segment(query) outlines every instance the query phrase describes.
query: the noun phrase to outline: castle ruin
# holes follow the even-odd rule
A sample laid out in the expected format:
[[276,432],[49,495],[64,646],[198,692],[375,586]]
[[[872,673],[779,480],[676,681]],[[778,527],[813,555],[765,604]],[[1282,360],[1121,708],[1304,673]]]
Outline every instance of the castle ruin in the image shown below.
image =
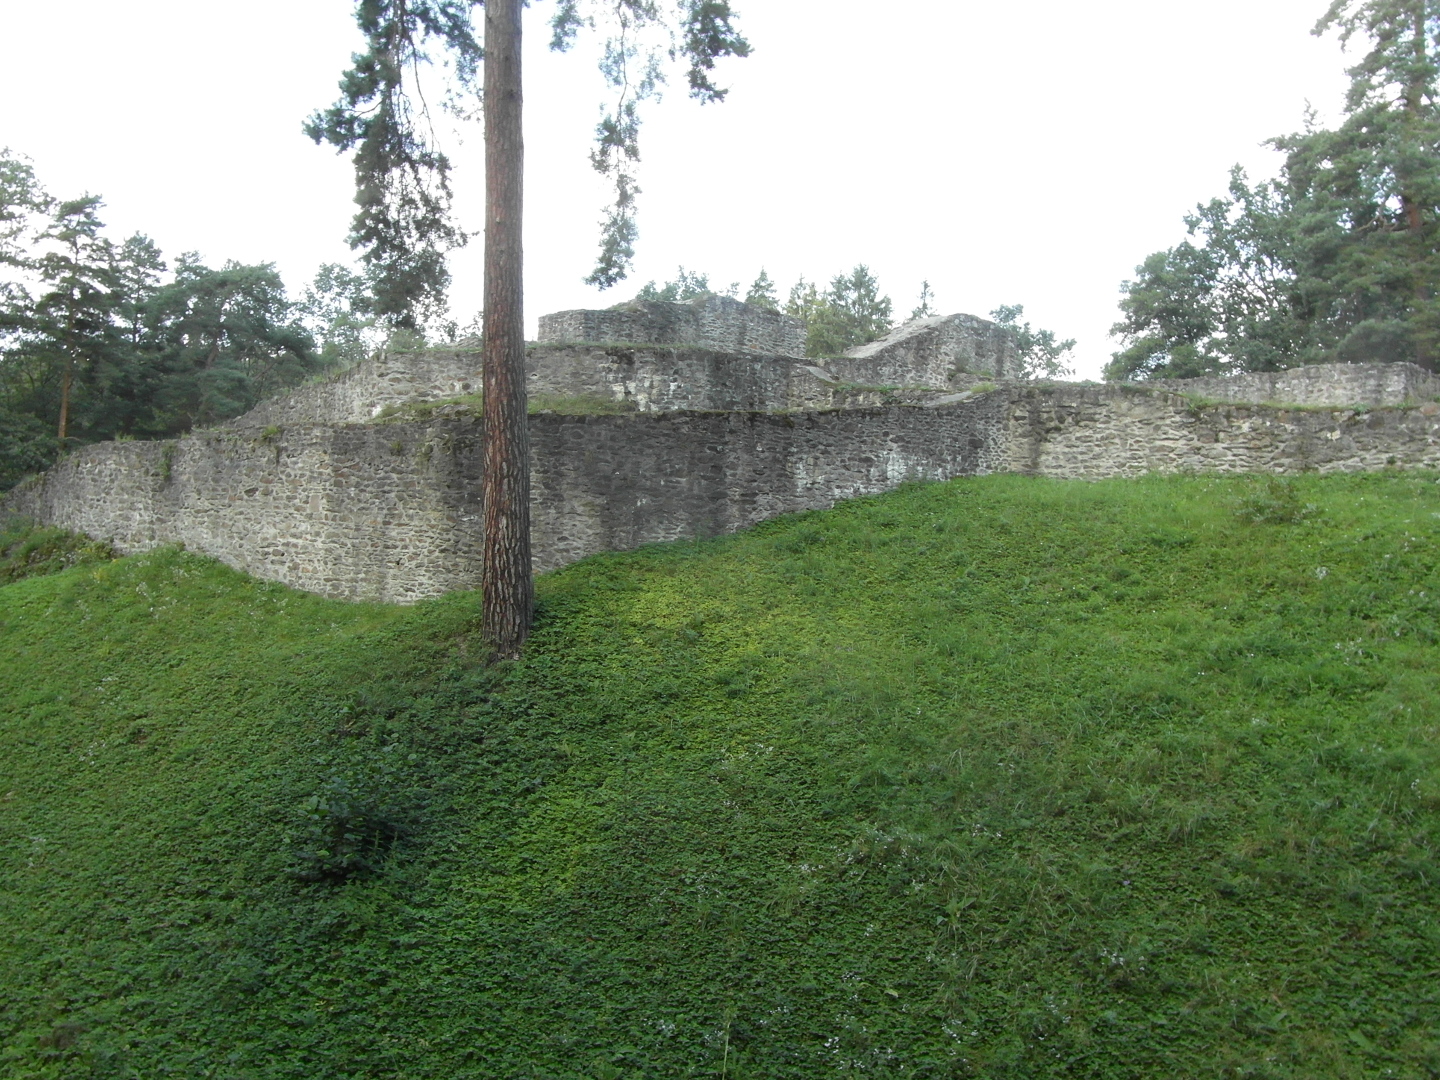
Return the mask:
[[[1003,471],[1090,479],[1177,470],[1270,473],[1440,466],[1440,379],[1409,364],[1325,364],[1270,374],[1125,385],[1021,381],[1011,338],[995,324],[964,314],[916,320],[881,340],[826,361],[806,360],[799,321],[720,296],[687,303],[636,303],[601,312],[563,312],[541,318],[541,340],[528,348],[534,566],[539,573],[598,552],[730,532],[783,513],[829,507],[842,499],[890,490],[900,483]],[[402,602],[478,585],[481,554],[479,352],[461,346],[412,354],[380,354],[336,377],[263,403],[244,417],[170,441],[102,443],[82,448],[4,496],[3,508],[111,541],[124,553],[179,542],[255,575],[333,597]]]

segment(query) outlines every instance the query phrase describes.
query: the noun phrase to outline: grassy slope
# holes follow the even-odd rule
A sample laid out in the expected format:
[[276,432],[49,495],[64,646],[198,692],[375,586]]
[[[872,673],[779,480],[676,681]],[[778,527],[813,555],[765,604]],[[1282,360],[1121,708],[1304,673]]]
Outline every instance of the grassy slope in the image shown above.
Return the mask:
[[[337,604],[248,579],[197,556],[169,550],[0,587],[0,1070],[6,1076],[424,1077],[1205,1076],[1440,1076],[1440,486],[1429,476],[1298,479],[1296,490],[1323,511],[1290,525],[1242,521],[1235,505],[1268,506],[1250,481],[1179,478],[1083,485],[1003,476],[926,486],[771,523],[740,536],[595,559],[541,579],[542,612],[528,660],[499,673],[475,672],[466,655],[473,597],[459,594],[407,609]],[[378,873],[308,884],[291,873],[306,842],[296,808],[335,777],[388,790],[405,832]]]

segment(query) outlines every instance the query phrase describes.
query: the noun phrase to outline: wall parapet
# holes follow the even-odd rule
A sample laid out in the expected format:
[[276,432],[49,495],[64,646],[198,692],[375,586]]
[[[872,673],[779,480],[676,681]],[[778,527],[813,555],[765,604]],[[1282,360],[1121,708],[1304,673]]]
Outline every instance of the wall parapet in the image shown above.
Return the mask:
[[249,412],[217,426],[222,429],[259,428],[307,423],[360,423],[370,420],[388,407],[410,402],[439,400],[481,392],[481,355],[477,347],[460,347],[448,349],[431,349],[403,353],[383,351],[326,380],[307,384],[262,402]]

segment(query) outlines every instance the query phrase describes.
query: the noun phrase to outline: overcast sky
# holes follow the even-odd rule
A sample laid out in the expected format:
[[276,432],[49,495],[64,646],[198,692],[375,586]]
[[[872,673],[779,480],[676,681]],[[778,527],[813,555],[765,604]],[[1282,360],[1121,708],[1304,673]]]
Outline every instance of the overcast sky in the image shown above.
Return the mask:
[[[1347,61],[1335,41],[1308,34],[1325,0],[1089,0],[1032,0],[1024,5],[941,0],[734,0],[754,55],[721,65],[729,100],[702,108],[677,89],[649,111],[642,133],[640,235],[635,277],[605,294],[586,287],[605,192],[585,159],[605,90],[588,53],[554,56],[544,49],[552,0],[537,0],[527,13],[527,321],[562,308],[607,306],[683,266],[710,274],[712,285],[748,284],[763,265],[784,290],[799,274],[821,282],[864,261],[906,315],[927,278],[942,310],[986,314],[1000,304],[1022,303],[1031,322],[1078,340],[1079,371],[1094,377],[1109,355],[1119,284],[1147,254],[1183,238],[1182,214],[1222,190],[1233,163],[1270,176],[1277,161],[1263,140],[1300,128],[1307,100],[1329,121],[1337,116]],[[59,0],[50,4],[0,0],[0,145],[29,155],[52,194],[100,193],[114,234],[148,233],[168,256],[194,249],[216,264],[228,259],[275,262],[295,293],[323,262],[344,261],[353,184],[348,162],[302,137],[303,118],[336,98],[336,80],[358,43],[347,0],[248,0],[243,4],[182,0]],[[463,223],[478,229],[481,184],[478,125],[454,151]],[[466,322],[479,306],[479,241],[454,259],[453,309]]]

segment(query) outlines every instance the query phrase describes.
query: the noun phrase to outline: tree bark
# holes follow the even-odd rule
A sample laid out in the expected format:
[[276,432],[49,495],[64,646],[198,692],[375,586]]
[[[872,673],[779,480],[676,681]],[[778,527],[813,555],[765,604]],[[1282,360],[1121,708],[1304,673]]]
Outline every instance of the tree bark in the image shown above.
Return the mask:
[[67,355],[62,371],[61,382],[61,393],[58,426],[58,441],[62,449],[67,438],[70,394],[72,375],[72,359]]
[[523,319],[522,208],[523,157],[521,59],[522,0],[487,0],[485,7],[484,104],[486,180],[483,335],[483,500],[482,633],[497,658],[517,658],[529,631],[534,607],[530,536],[530,489]]

